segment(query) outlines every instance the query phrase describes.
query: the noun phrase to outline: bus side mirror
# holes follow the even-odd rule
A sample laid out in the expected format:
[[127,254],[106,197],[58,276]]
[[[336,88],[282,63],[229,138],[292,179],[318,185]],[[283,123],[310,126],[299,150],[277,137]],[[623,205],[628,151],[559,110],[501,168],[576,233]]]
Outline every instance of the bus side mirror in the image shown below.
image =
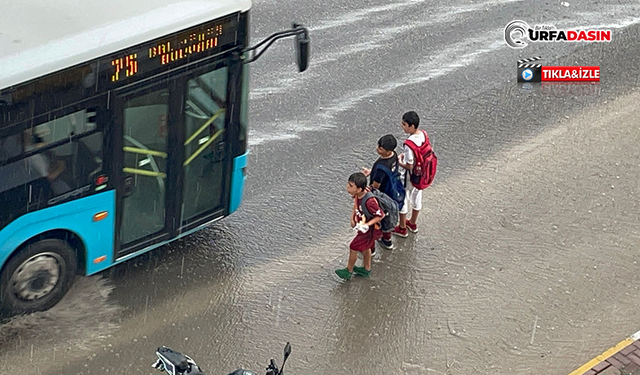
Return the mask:
[[[297,59],[297,63],[299,72],[304,72],[308,68],[310,48],[308,32],[305,28],[304,33],[297,34],[294,41]],[[297,28],[303,26],[299,24],[293,23],[293,28]]]

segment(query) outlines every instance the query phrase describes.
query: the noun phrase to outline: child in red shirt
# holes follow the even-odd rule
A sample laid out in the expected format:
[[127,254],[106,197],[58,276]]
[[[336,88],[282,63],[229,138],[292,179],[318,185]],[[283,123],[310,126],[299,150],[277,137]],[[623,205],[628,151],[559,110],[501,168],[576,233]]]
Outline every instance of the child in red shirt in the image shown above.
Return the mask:
[[[350,244],[349,260],[346,268],[335,270],[336,274],[342,279],[349,280],[354,272],[358,275],[369,277],[371,270],[371,251],[375,246],[376,241],[382,237],[382,234],[379,223],[384,218],[385,214],[379,205],[375,197],[369,199],[365,202],[367,210],[371,213],[372,217],[367,219],[361,209],[362,199],[369,190],[367,187],[367,177],[362,173],[354,173],[349,178],[347,186],[347,191],[354,199],[354,204],[351,219],[351,225],[357,232],[356,236]],[[354,266],[358,257],[358,253],[362,253],[363,257],[363,267]]]

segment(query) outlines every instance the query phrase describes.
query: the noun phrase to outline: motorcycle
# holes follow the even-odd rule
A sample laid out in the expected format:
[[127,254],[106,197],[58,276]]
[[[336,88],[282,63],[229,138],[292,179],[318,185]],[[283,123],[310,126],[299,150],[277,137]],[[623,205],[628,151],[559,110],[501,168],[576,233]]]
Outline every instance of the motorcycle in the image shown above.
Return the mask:
[[[204,375],[204,371],[199,367],[193,359],[186,355],[166,347],[160,347],[155,351],[159,359],[151,366],[160,371],[164,371],[169,375]],[[272,358],[266,370],[266,375],[282,375],[285,363],[291,352],[291,346],[288,341],[284,350],[284,358],[280,370]],[[250,370],[239,369],[227,375],[258,375]]]

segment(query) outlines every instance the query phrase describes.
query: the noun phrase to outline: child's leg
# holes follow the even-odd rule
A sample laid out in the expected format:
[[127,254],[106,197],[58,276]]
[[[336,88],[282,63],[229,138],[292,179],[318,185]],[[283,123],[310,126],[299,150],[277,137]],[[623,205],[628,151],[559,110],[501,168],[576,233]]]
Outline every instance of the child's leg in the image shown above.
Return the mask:
[[409,208],[412,204],[411,195],[413,186],[411,184],[409,187],[405,188],[405,195],[404,204],[400,211],[399,212],[399,222],[398,226],[402,229],[406,229],[406,221],[407,215]]
[[369,277],[371,272],[371,262],[372,256],[370,248],[369,250],[362,252],[363,256],[363,265],[362,267],[354,266],[354,273],[360,276]]
[[[359,252],[354,250],[350,250],[348,262],[347,266],[347,270],[350,272],[353,272],[353,268],[355,265],[358,258],[358,254]],[[369,249],[369,256],[371,255]],[[363,256],[364,258],[364,253],[366,252],[363,252]]]
[[399,216],[399,222],[398,226],[403,229],[406,228],[406,221],[407,213],[400,213]]
[[349,247],[349,255],[347,267],[342,269],[335,270],[335,273],[341,278],[345,280],[351,279],[354,268],[359,268],[355,266],[358,258],[358,254],[362,251],[360,250],[370,246],[370,239],[365,235],[361,233],[358,233],[351,243]]
[[372,257],[371,253],[371,249],[369,249],[363,252],[363,265],[366,271],[371,271],[371,261]]
[[422,190],[418,190],[412,187],[410,195],[410,201],[412,209],[412,214],[409,222],[415,226],[417,219],[419,213],[422,207]]
[[[409,221],[410,223],[415,225],[417,220],[418,215],[420,211],[413,208],[411,217]],[[405,224],[406,226],[406,223]]]
[[[387,249],[393,249],[393,243],[391,239],[393,230],[389,232],[384,232],[383,231],[381,240],[379,241],[381,246]],[[374,255],[373,251],[372,253],[372,257]]]

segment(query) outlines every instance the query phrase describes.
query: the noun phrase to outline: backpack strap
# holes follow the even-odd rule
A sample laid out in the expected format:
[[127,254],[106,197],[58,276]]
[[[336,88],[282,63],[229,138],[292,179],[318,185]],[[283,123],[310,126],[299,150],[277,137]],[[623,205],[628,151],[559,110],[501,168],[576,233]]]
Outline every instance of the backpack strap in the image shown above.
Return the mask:
[[[375,169],[379,169],[386,174],[389,180],[391,180],[393,177],[394,172],[393,172],[386,166],[382,164],[378,164]],[[398,167],[398,163],[396,163],[396,167],[393,169],[397,172]]]
[[367,192],[363,197],[360,204],[362,213],[364,214],[367,221],[372,220],[373,216],[369,211],[366,206],[366,202],[371,198],[374,198],[374,195],[369,191],[367,191]]
[[404,145],[408,146],[410,148],[414,155],[414,159],[419,152],[419,148],[412,140],[408,139],[404,141]]
[[429,137],[426,131],[424,130],[422,130],[423,133],[425,138],[425,142],[422,146],[426,146],[426,150],[425,154],[431,153],[433,152]]
[[393,151],[396,157],[396,161],[394,171],[393,169],[393,173],[398,173],[399,166],[398,157],[397,153],[394,151]]

